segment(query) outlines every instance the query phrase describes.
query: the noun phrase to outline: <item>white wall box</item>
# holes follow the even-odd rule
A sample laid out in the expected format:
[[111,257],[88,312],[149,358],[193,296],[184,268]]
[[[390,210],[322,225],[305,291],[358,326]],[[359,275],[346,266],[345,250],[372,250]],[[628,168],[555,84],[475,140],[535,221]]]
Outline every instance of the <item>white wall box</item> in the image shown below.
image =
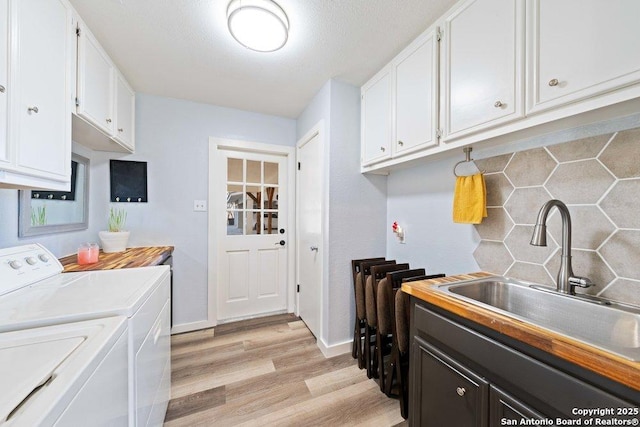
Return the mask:
[[391,67],[389,65],[361,88],[361,125],[362,147],[361,164],[368,165],[387,159],[391,157],[391,86],[392,82],[391,71]]
[[531,78],[529,85],[528,112],[538,112],[636,83],[640,80],[640,57],[638,53],[640,4],[637,0],[620,0],[603,2],[598,0],[567,0],[552,2],[533,0],[528,3],[529,26],[529,71]]
[[70,180],[71,150],[71,117],[74,80],[74,63],[75,49],[71,5],[65,0],[58,0],[43,2],[35,0],[3,0],[0,4],[0,24],[4,29],[0,42],[3,46],[0,50],[0,83],[5,90],[0,90],[0,111],[2,115],[0,130],[0,188],[42,188],[56,190],[68,190]]
[[[633,0],[619,0],[604,3],[598,0],[565,0],[554,2],[535,0],[461,0],[448,11],[373,78],[362,87],[362,153],[361,172],[385,173],[428,157],[433,160],[446,151],[472,145],[483,147],[506,144],[592,123],[633,115],[640,109],[640,59],[635,45],[640,38],[640,27],[634,18],[640,15],[640,2]],[[422,120],[428,96],[423,87],[420,101],[408,101],[404,98],[408,92],[402,81],[408,76],[407,82],[420,76],[407,73],[401,60],[415,56],[416,64],[427,57],[419,54],[421,42],[431,32],[438,34],[438,28],[442,29],[440,44],[439,65],[435,62],[435,72],[421,74],[424,79],[435,78],[437,107],[432,107],[430,121]],[[380,100],[391,99],[392,117],[383,123],[386,110],[380,106],[374,119],[377,123],[369,123],[371,103],[366,97],[383,76],[388,76],[392,89],[388,99],[379,94]],[[407,135],[428,129],[441,129],[440,141],[410,140]],[[392,153],[374,157],[366,155],[386,145],[386,125],[392,129]]]
[[394,156],[438,145],[438,35],[437,31],[430,31],[419,37],[393,61],[394,67],[394,119],[393,123],[395,132],[393,151]]
[[523,117],[524,31],[524,0],[518,0],[506,2],[499,0],[468,0],[461,7],[445,19],[442,46],[444,57],[442,67],[444,140],[449,141],[453,138]]
[[103,151],[134,152],[134,113],[135,93],[115,66],[88,28],[80,20],[77,31],[77,81],[76,110],[73,119],[73,137],[75,141],[90,148]]

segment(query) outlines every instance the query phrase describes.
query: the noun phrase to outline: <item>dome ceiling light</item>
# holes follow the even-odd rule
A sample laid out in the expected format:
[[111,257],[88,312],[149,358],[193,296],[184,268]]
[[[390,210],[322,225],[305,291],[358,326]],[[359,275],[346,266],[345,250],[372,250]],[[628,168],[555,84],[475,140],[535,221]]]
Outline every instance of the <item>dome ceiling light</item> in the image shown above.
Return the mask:
[[232,0],[229,4],[227,11],[228,27],[231,34],[240,44],[252,50],[262,52],[271,52],[282,48],[286,43],[288,38],[289,22],[284,10],[274,2],[270,0]]

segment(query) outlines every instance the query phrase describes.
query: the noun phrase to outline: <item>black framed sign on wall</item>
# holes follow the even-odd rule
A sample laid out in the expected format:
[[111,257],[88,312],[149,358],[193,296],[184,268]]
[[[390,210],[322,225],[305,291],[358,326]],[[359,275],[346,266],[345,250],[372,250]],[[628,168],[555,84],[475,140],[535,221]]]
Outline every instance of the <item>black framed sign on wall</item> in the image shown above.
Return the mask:
[[115,160],[110,160],[110,196],[111,202],[147,202],[147,162]]

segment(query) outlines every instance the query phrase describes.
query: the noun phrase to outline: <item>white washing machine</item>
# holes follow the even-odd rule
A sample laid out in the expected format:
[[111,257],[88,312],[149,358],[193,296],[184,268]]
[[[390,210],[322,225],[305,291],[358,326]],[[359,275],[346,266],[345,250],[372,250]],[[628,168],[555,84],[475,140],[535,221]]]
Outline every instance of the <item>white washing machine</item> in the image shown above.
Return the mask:
[[128,368],[126,318],[121,316],[11,332],[0,334],[0,421],[2,427],[61,426],[75,426],[86,425],[115,426],[128,424],[127,374]]
[[162,424],[170,396],[170,272],[168,266],[162,266],[62,274],[63,268],[56,258],[42,246],[36,244],[0,249],[0,332],[7,332],[114,316],[123,316],[127,318],[128,388],[129,426],[158,426]]

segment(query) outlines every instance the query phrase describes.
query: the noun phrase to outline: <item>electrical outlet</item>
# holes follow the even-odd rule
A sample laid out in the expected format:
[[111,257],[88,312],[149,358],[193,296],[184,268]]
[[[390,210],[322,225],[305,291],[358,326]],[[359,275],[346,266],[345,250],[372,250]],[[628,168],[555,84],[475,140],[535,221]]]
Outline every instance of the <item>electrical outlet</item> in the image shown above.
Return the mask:
[[207,201],[205,200],[194,200],[194,204],[193,209],[195,212],[206,212],[207,210]]

